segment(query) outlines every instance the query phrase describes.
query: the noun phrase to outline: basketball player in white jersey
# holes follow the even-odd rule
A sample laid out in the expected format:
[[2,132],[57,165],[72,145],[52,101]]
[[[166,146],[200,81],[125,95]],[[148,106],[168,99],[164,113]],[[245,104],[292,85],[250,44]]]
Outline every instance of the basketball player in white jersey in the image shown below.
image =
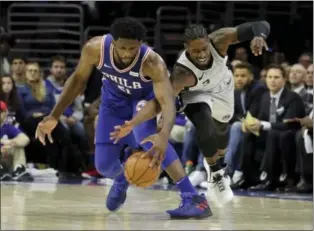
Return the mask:
[[[245,23],[233,28],[222,28],[208,35],[206,29],[201,25],[190,25],[185,31],[185,50],[178,59],[171,74],[171,81],[176,96],[178,95],[184,107],[184,111],[187,116],[194,125],[196,129],[198,144],[209,166],[212,173],[212,187],[220,204],[224,204],[233,199],[233,193],[229,185],[230,181],[223,167],[223,161],[228,141],[228,122],[232,118],[234,111],[234,86],[233,77],[231,72],[226,65],[227,59],[227,52],[229,45],[245,41],[251,40],[251,50],[255,56],[262,54],[263,49],[268,49],[265,39],[268,37],[270,30],[269,24],[265,21]],[[128,121],[122,126],[118,126],[112,136],[114,139],[119,139],[129,133],[132,128],[143,122],[156,116],[161,110],[157,100],[153,100],[146,103],[145,107],[130,121]],[[158,150],[165,144],[161,142],[160,133],[154,134],[154,147]],[[163,118],[163,126],[169,125],[168,118]]]

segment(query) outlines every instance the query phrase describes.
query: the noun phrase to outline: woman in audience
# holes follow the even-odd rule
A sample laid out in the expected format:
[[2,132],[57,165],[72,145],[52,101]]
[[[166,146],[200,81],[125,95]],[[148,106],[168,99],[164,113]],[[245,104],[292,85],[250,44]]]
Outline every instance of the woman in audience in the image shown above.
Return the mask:
[[[30,138],[34,140],[36,128],[38,124],[43,118],[45,116],[49,114],[55,104],[55,99],[53,93],[50,91],[42,77],[42,73],[38,63],[28,63],[26,66],[26,82],[25,86],[18,89],[26,112],[26,117],[21,125],[23,129]],[[27,154],[34,154],[31,159],[37,161],[42,153],[46,153],[48,158],[48,164],[53,168],[57,169],[63,173],[69,172],[74,173],[78,173],[76,167],[80,164],[74,161],[80,160],[79,158],[75,158],[68,156],[77,153],[73,149],[72,143],[69,135],[63,127],[59,123],[52,134],[55,143],[47,142],[46,146],[39,145],[37,148],[29,149],[27,150]],[[36,141],[37,145],[38,141]],[[28,146],[32,146],[32,144]]]
[[18,94],[15,82],[11,76],[2,76],[1,78],[0,99],[1,101],[5,102],[8,108],[7,122],[12,124],[18,126],[23,120],[25,116],[25,111]]

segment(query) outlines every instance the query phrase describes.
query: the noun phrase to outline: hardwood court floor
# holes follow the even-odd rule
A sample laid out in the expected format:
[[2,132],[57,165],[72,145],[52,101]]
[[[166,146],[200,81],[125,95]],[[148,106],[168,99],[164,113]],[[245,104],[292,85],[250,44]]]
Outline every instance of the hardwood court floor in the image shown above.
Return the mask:
[[214,216],[204,220],[169,220],[165,210],[177,207],[180,201],[177,192],[157,190],[145,190],[134,188],[129,189],[126,204],[116,213],[109,213],[105,207],[105,196],[111,187],[44,183],[21,184],[1,184],[1,230],[112,230],[116,229],[123,230],[180,230],[278,230],[313,230],[313,203],[309,201],[290,200],[237,196],[228,207],[220,208],[210,203]]

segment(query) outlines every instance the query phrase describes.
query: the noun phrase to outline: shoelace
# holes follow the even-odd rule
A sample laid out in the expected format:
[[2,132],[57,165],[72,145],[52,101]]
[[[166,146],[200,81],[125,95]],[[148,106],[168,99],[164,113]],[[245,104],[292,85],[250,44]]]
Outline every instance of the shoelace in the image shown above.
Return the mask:
[[218,187],[219,191],[221,191],[225,190],[225,187],[223,181],[223,176],[219,174],[215,175],[217,176],[213,176],[213,187],[219,186]]

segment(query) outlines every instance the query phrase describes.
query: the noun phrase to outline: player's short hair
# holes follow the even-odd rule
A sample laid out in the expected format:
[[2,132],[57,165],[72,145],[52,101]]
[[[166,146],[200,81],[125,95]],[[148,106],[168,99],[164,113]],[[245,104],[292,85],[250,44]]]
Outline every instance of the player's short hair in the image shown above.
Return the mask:
[[110,32],[114,39],[115,40],[119,39],[120,38],[127,39],[131,39],[135,40],[142,41],[145,39],[146,33],[146,29],[144,25],[142,23],[135,19],[131,17],[122,17],[124,18],[119,18],[114,21],[110,28]]
[[286,78],[286,74],[285,70],[281,65],[275,64],[271,64],[267,66],[266,70],[266,74],[267,76],[267,72],[271,69],[275,69],[280,70],[280,71],[282,74],[283,78]]
[[248,70],[248,72],[252,75],[254,74],[253,71],[252,65],[246,62],[242,62],[238,64],[234,67],[234,71],[236,69],[244,69]]
[[208,38],[208,33],[206,29],[203,25],[199,24],[191,24],[185,29],[184,36],[184,42],[186,42],[197,39],[204,38],[204,37]]

